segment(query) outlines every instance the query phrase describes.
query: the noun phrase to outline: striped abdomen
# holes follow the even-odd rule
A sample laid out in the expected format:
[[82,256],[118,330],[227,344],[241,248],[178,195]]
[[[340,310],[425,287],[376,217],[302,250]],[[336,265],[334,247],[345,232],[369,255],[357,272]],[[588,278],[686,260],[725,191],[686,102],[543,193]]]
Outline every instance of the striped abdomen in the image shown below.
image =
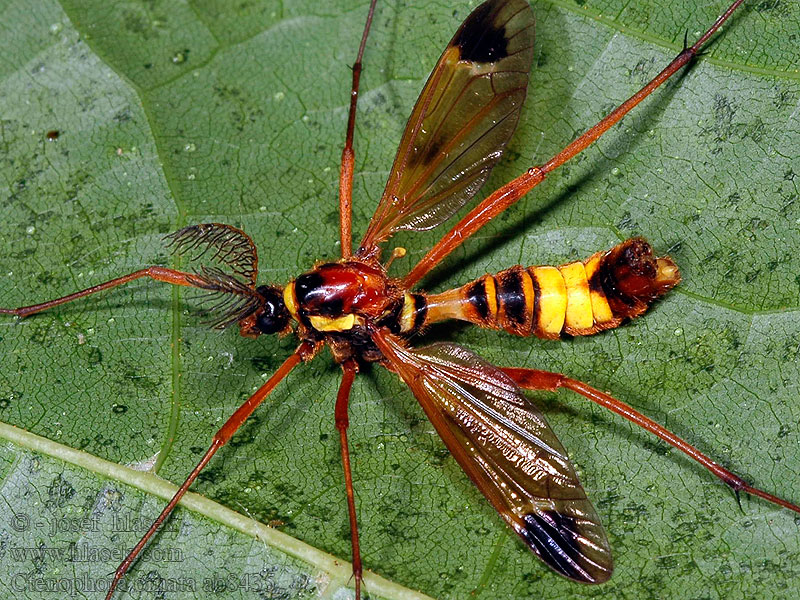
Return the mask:
[[406,319],[398,319],[399,328],[406,333],[413,333],[427,325],[449,319],[465,320],[487,328],[501,328],[511,333],[523,336],[534,335],[544,338],[557,338],[563,333],[571,335],[588,335],[617,326],[625,319],[637,316],[645,311],[654,300],[676,285],[680,279],[678,268],[669,257],[655,258],[650,245],[640,237],[626,241],[605,252],[596,253],[584,261],[570,263],[560,266],[515,266],[494,275],[486,275],[459,288],[434,295],[407,294],[401,310]]

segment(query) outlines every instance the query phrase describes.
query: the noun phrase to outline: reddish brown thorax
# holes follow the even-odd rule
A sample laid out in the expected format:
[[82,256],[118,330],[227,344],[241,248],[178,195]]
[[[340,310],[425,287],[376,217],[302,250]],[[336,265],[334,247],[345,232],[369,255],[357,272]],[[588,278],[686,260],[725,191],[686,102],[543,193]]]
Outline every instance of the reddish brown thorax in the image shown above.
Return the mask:
[[382,314],[392,296],[387,276],[382,268],[360,262],[324,263],[313,270],[298,277],[290,284],[291,294],[286,307],[302,321],[304,317],[323,317],[327,319],[336,319],[346,315],[353,315],[376,318]]

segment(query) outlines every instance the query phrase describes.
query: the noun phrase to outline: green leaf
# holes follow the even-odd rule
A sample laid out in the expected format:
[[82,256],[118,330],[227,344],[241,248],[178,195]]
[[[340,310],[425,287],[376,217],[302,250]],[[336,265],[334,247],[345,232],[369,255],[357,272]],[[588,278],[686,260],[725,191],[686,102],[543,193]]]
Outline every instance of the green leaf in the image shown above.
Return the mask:
[[[0,64],[0,195],[0,306],[18,306],[56,297],[152,264],[174,264],[160,237],[186,224],[219,221],[245,228],[258,244],[262,281],[284,283],[320,260],[338,256],[337,172],[346,118],[350,72],[367,6],[366,0],[339,3],[117,2],[92,1],[0,4],[4,57]],[[692,69],[667,84],[593,147],[480,232],[424,282],[435,291],[516,264],[560,263],[587,256],[632,235],[644,235],[682,267],[683,283],[641,319],[595,337],[549,342],[459,326],[434,329],[428,338],[450,337],[499,364],[558,370],[615,394],[763,489],[798,502],[800,463],[800,301],[800,204],[798,200],[800,121],[800,7],[792,1],[747,2]],[[143,281],[21,321],[0,322],[0,420],[58,443],[44,447],[16,431],[2,428],[2,498],[6,508],[0,552],[0,591],[15,598],[102,597],[82,582],[103,582],[140,535],[114,522],[150,523],[163,505],[152,475],[135,489],[131,470],[104,471],[107,462],[149,467],[171,482],[182,482],[222,422],[288,356],[296,342],[290,338],[249,340],[203,327],[190,292]],[[573,458],[608,531],[617,566],[610,584],[580,587],[550,573],[506,527],[446,453],[415,402],[395,378],[376,366],[357,379],[351,404],[351,442],[364,565],[398,584],[438,598],[615,597],[779,598],[800,587],[800,538],[795,514],[754,498],[735,496],[704,469],[632,425],[568,393],[534,395]],[[319,557],[307,562],[252,537],[258,521],[344,560],[350,556],[347,514],[333,409],[339,370],[326,353],[288,378],[212,462],[193,490],[214,502],[202,514],[180,509],[129,576],[133,597],[152,597],[155,587],[189,579],[197,586],[165,597],[294,598],[347,594]],[[547,159],[659,71],[683,44],[712,23],[725,1],[536,1],[537,58],[520,128],[486,190]],[[406,117],[439,52],[475,2],[380,3],[368,45],[357,129],[354,230],[361,235],[382,188]],[[392,269],[401,274],[438,238],[434,232],[398,234],[409,255]],[[87,559],[68,555],[70,546],[96,549]],[[220,505],[247,516],[248,533]],[[369,588],[380,597],[399,598],[408,592]]]

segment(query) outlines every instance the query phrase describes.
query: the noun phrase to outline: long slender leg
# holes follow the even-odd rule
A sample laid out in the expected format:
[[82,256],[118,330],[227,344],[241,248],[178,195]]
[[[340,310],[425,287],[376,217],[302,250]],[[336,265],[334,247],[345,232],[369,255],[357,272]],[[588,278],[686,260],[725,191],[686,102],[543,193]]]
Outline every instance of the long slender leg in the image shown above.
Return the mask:
[[402,286],[409,289],[451,252],[488,222],[515,203],[543,180],[546,175],[584,150],[615,124],[627,113],[694,58],[705,43],[730,16],[744,0],[736,0],[698,40],[690,47],[685,48],[671,63],[643,88],[615,109],[608,115],[543,165],[532,167],[522,174],[487,197],[466,215],[435,245],[426,254],[403,279]]
[[340,212],[340,235],[342,258],[350,258],[352,251],[352,185],[355,159],[353,146],[353,142],[360,77],[362,69],[362,59],[377,0],[372,0],[369,9],[356,60],[353,66],[352,83],[346,138],[341,160],[339,188]]
[[800,513],[800,506],[794,504],[750,485],[738,476],[719,465],[686,441],[619,400],[580,381],[569,378],[562,374],[532,369],[516,368],[502,368],[501,370],[511,377],[520,387],[533,390],[555,391],[562,387],[573,391],[623,417],[652,433],[698,462],[729,486],[737,493],[741,491],[762,498],[787,509]]
[[351,537],[353,575],[355,587],[355,594],[356,600],[360,600],[363,571],[360,553],[357,519],[347,434],[347,430],[349,426],[348,407],[350,393],[357,367],[353,361],[348,361],[342,364],[343,376],[337,396],[335,411],[335,426],[339,432],[348,507]]
[[311,344],[304,342],[296,350],[278,369],[269,380],[262,385],[252,396],[242,404],[216,433],[208,450],[148,530],[121,563],[115,573],[106,596],[106,600],[111,599],[118,584],[147,543],[169,516],[199,474],[218,450],[229,441],[232,436],[258,406],[277,385],[296,366],[303,360],[312,355],[313,351]]
[[11,314],[21,317],[25,317],[80,298],[118,286],[143,277],[149,277],[155,280],[177,285],[195,287],[197,279],[194,275],[159,266],[152,266],[123,276],[62,297],[38,304],[17,308],[0,308],[0,314]]

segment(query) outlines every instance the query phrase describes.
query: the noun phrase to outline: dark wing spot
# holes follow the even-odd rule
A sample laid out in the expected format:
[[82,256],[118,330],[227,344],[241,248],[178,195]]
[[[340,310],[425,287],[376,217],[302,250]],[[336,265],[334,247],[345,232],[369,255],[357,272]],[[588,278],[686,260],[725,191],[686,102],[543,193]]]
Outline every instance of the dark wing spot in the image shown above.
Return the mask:
[[440,135],[439,137],[431,140],[426,146],[428,147],[416,149],[409,158],[408,165],[409,168],[414,168],[422,164],[428,164],[435,160],[438,155],[447,142],[447,138]]
[[584,558],[577,540],[580,534],[577,530],[577,524],[574,518],[552,511],[544,511],[540,514],[532,513],[523,516],[525,527],[520,533],[523,538],[542,560],[559,573],[568,578],[582,582],[591,583],[596,580],[580,565]]
[[456,34],[452,42],[452,46],[457,46],[460,51],[460,59],[464,61],[472,61],[478,63],[489,63],[496,62],[508,56],[508,41],[504,26],[497,27],[495,20],[496,15],[493,9],[497,3],[491,0],[479,6],[469,15]]

